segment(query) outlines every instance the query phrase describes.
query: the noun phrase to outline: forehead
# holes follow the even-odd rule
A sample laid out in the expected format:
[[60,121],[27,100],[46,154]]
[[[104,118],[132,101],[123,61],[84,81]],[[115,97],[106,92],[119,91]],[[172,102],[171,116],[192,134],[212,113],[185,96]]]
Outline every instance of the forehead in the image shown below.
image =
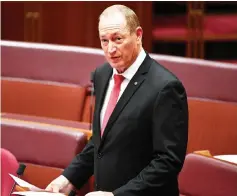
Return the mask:
[[125,33],[126,30],[127,32],[126,24],[126,20],[124,16],[120,14],[114,13],[116,14],[105,15],[107,16],[102,16],[99,23],[99,32],[100,36],[101,36],[105,35],[109,33],[109,34],[120,33]]

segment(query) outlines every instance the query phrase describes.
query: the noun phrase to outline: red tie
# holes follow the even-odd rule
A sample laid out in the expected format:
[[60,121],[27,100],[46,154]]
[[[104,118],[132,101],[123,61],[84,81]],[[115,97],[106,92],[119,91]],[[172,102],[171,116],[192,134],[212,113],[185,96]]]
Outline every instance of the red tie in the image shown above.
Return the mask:
[[111,114],[113,111],[115,107],[119,96],[121,84],[123,82],[124,78],[124,76],[120,75],[116,75],[115,73],[114,78],[114,86],[112,91],[110,97],[106,110],[103,120],[101,131],[101,136],[102,136],[107,123],[109,119]]

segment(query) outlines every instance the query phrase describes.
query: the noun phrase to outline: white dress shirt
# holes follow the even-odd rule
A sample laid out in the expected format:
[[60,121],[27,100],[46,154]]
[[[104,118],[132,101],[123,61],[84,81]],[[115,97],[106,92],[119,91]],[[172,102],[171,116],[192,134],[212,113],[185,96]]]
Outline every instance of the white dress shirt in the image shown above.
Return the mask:
[[[134,62],[124,73],[123,73],[119,75],[123,75],[125,79],[123,81],[121,85],[120,91],[118,99],[119,101],[119,99],[123,93],[126,88],[128,84],[135,74],[144,60],[146,56],[144,49],[142,49],[139,54],[137,58]],[[110,96],[111,93],[114,86],[114,82],[113,78],[114,74],[118,74],[117,70],[114,67],[113,69],[113,73],[110,79],[109,83],[105,97],[103,105],[101,110],[100,119],[100,123],[102,127],[103,117],[104,119],[104,117],[108,102],[109,102]]]

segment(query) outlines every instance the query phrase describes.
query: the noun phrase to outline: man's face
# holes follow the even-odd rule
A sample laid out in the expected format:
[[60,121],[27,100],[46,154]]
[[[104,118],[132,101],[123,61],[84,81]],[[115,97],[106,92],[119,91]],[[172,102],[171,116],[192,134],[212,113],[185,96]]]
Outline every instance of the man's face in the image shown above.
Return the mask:
[[138,44],[139,44],[137,32],[131,34],[127,26],[125,18],[120,14],[116,13],[111,16],[107,17],[106,16],[102,17],[99,23],[99,34],[101,42],[101,46],[105,54],[105,57],[112,67],[118,70],[118,72],[124,72],[135,60],[139,52],[139,49]]

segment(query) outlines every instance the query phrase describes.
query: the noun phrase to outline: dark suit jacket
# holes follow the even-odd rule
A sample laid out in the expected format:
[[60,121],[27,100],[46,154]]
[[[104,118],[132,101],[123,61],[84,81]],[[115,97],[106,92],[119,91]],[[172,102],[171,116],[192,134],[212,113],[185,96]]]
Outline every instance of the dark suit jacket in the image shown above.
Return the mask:
[[117,104],[112,114],[104,131],[102,138],[100,136],[100,114],[109,80],[112,74],[112,69],[108,63],[96,69],[94,77],[95,93],[96,98],[93,128],[93,135],[83,152],[76,156],[72,163],[67,167],[63,173],[76,187],[80,188],[93,173],[94,173],[96,190],[108,191],[112,191],[115,196],[177,196],[179,195],[177,178],[183,164],[186,152],[188,133],[188,113],[187,98],[185,90],[180,81],[170,72],[147,55],[144,61],[128,85]]

